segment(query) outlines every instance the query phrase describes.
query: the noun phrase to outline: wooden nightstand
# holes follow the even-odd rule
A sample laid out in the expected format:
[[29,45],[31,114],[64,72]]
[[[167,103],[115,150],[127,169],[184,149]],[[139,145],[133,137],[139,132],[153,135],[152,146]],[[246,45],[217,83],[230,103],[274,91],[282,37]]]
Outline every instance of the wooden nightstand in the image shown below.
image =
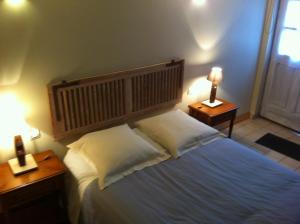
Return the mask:
[[218,100],[223,102],[223,104],[219,106],[212,108],[205,105],[200,102],[195,103],[188,106],[189,108],[189,113],[191,116],[204,123],[211,126],[214,126],[227,121],[231,121],[230,122],[228,137],[230,138],[232,133],[234,121],[236,116],[236,114],[238,107],[234,104],[229,102],[222,99],[218,99]]
[[0,165],[0,223],[4,223],[8,224],[13,223],[67,223],[67,218],[64,189],[64,176],[66,169],[64,165],[51,150],[36,154],[35,153],[34,157],[38,165],[38,169],[29,172],[18,176],[14,176],[7,162]]

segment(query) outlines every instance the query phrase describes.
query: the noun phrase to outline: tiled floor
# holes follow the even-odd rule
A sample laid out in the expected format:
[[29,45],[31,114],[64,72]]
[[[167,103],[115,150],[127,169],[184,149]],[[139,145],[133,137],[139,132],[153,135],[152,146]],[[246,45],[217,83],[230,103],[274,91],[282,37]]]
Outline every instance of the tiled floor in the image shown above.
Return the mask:
[[[239,123],[234,125],[232,136],[233,139],[246,145],[276,161],[294,170],[300,171],[300,161],[295,160],[277,152],[265,147],[255,143],[255,141],[267,133],[271,133],[294,142],[300,145],[300,135],[296,133],[289,129],[265,119],[261,118],[257,118],[255,119],[250,119]],[[227,129],[225,129],[223,133],[227,133]]]

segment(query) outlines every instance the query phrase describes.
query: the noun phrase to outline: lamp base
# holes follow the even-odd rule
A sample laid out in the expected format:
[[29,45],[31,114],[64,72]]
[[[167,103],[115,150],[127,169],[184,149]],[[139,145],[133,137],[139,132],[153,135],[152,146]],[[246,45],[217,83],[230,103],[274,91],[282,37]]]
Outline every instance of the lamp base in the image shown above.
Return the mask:
[[215,107],[220,105],[224,103],[218,100],[216,100],[212,103],[210,103],[210,100],[206,100],[201,103],[203,104],[210,107]]
[[25,157],[26,163],[26,165],[22,166],[20,166],[17,158],[12,159],[8,161],[8,163],[14,175],[19,175],[30,171],[37,168],[38,167],[36,162],[31,154],[27,154]]

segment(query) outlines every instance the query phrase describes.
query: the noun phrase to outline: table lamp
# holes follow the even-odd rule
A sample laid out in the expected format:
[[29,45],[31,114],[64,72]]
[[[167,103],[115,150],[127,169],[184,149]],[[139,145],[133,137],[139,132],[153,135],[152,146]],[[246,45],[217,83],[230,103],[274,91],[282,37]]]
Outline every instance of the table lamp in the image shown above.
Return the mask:
[[206,105],[210,107],[214,107],[218,106],[222,104],[222,102],[218,100],[216,100],[216,96],[217,88],[218,84],[221,82],[222,78],[222,68],[218,67],[213,67],[211,70],[210,74],[208,75],[207,80],[211,81],[212,83],[210,97],[210,99],[208,100],[203,101],[202,104]]
[[29,127],[25,120],[25,112],[23,107],[21,103],[17,99],[15,95],[10,93],[0,94],[0,125],[1,123],[0,135],[1,143],[4,144],[0,146],[1,148],[10,149],[11,152],[14,147],[15,150],[16,158],[8,160],[8,163],[14,175],[18,175],[31,170],[37,168],[37,165],[33,158],[31,154],[26,155],[25,148],[23,141],[24,137],[26,138],[28,135]]

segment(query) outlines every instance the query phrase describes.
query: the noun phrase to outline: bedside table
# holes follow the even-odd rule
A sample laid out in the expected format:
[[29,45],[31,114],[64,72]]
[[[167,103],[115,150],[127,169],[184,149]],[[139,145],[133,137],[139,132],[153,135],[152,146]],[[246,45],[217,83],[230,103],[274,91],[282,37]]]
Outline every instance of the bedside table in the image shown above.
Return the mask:
[[214,126],[227,121],[231,121],[230,122],[228,137],[231,138],[234,122],[236,115],[238,107],[234,104],[229,102],[222,99],[218,99],[218,100],[223,102],[224,103],[220,105],[212,108],[205,105],[200,102],[195,103],[188,106],[189,108],[189,115],[206,124],[212,126]]
[[66,207],[64,189],[64,176],[66,169],[64,165],[52,151],[50,150],[33,155],[38,165],[38,169],[16,176],[14,176],[7,162],[0,165],[0,223],[4,223],[8,224],[13,223],[65,223],[67,219]]

